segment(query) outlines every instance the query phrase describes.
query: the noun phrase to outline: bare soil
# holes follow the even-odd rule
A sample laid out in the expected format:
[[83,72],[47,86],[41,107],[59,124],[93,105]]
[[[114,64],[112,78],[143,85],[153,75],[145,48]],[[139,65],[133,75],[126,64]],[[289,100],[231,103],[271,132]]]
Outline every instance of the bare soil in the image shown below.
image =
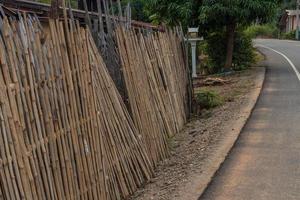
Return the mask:
[[[257,68],[251,68],[251,69],[218,78],[224,80],[224,84],[213,86],[205,86],[206,89],[211,89],[216,91],[223,97],[225,101],[223,105],[214,109],[201,111],[201,116],[194,116],[190,123],[188,123],[183,131],[170,140],[171,156],[166,160],[162,161],[156,170],[154,178],[143,188],[139,189],[131,199],[132,200],[176,200],[181,192],[186,189],[185,185],[192,179],[194,174],[204,172],[204,163],[214,148],[223,140],[225,132],[224,128],[227,124],[232,123],[239,118],[241,110],[246,104],[247,98],[251,91],[255,89],[255,84],[254,80],[258,73]],[[204,87],[203,86],[195,89],[195,93]],[[202,80],[196,80],[195,84],[202,85],[196,81],[204,81]]]

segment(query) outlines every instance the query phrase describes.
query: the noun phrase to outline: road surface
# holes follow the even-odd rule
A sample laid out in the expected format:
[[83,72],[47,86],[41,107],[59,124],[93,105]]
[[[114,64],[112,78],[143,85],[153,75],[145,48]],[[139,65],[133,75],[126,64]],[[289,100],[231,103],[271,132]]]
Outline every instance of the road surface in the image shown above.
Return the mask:
[[265,64],[267,68],[266,80],[260,97],[252,115],[241,134],[239,139],[226,160],[205,192],[199,199],[202,200],[300,200],[300,73],[300,42],[272,40],[256,40],[255,44],[264,46],[259,48],[267,57]]

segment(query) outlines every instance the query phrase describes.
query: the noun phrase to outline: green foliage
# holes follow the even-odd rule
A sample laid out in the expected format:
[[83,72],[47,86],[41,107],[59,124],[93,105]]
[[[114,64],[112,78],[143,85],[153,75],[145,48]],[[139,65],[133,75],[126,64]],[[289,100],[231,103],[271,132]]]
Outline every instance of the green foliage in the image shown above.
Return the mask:
[[233,57],[233,69],[236,70],[243,70],[247,68],[253,63],[255,62],[255,56],[254,49],[252,45],[252,38],[249,37],[242,32],[238,32],[236,37],[235,39]]
[[286,15],[286,10],[294,10],[296,7],[296,1],[298,0],[282,0],[280,6],[278,7],[277,14],[277,21],[275,21],[276,24],[280,26],[284,26],[284,25],[279,23],[284,15]]
[[206,43],[204,47],[204,51],[206,55],[208,55],[207,71],[209,74],[221,72],[222,69],[224,65],[226,57],[226,38],[224,32],[225,31],[217,31],[209,34],[206,38]]
[[222,105],[224,102],[223,98],[216,92],[212,90],[209,90],[205,89],[196,94],[196,101],[198,105],[199,105],[201,109],[211,109]]
[[[264,22],[271,21],[271,19],[274,19],[277,9],[278,4],[278,0],[203,0],[203,4],[200,8],[200,14],[199,18],[202,23],[202,27],[206,29],[208,33],[212,31],[220,30],[220,28],[226,27],[226,31],[221,34],[228,36],[224,40],[227,48],[223,50],[226,54],[224,65],[224,67],[227,70],[231,68],[235,65],[232,61],[234,60],[233,56],[237,51],[233,52],[235,44],[234,43],[235,37],[234,35],[236,27],[247,26],[255,22]],[[218,57],[215,59],[219,59]],[[223,63],[223,57],[222,60]]]
[[182,24],[183,26],[194,25],[198,24],[198,10],[200,6],[201,2],[202,1],[196,0],[147,0],[146,7],[146,11],[148,16],[150,16],[151,21],[156,24],[164,23],[171,26],[176,25]]
[[146,6],[147,0],[123,0],[122,2],[121,0],[122,8],[125,8],[130,2],[131,9],[132,19],[145,22],[149,22],[150,20],[148,14],[147,16]]
[[268,38],[277,38],[279,33],[279,32],[278,28],[274,25],[270,24],[265,24],[263,25],[252,25],[248,27],[245,31],[245,33],[248,37],[253,38],[261,37]]
[[232,1],[224,0],[203,0],[203,4],[200,10],[200,20],[205,24],[210,26],[215,27],[222,25],[232,24],[233,23],[243,25],[248,25],[255,21],[259,20],[260,22],[264,22],[273,19],[274,15],[276,12],[278,0],[230,0]]
[[282,34],[281,39],[294,40],[295,40],[296,31],[294,31],[296,30],[285,33]]
[[296,0],[283,0],[281,4],[281,7],[283,10],[288,9],[295,9],[296,5]]
[[289,9],[293,10],[294,9],[296,8],[296,1],[298,0],[283,0],[278,8],[277,14],[277,18],[279,21],[281,17],[285,14],[286,14],[286,10]]
[[[223,71],[223,67],[226,59],[226,51],[227,47],[226,36],[224,29],[220,31],[212,32],[206,39],[206,44],[204,48],[205,54],[209,55],[208,56],[207,71],[209,73],[218,73]],[[254,51],[251,38],[241,31],[238,31],[235,36],[234,46],[233,59],[233,70],[239,70],[244,69],[248,67],[253,63],[255,59]]]

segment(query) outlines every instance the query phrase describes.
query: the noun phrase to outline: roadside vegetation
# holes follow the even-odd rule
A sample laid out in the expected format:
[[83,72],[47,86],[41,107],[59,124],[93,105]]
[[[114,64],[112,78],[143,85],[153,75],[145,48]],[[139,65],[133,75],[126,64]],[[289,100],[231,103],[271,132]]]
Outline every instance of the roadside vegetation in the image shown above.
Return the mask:
[[214,90],[205,89],[200,91],[196,94],[196,100],[199,105],[200,109],[207,109],[207,110],[223,105],[224,101],[223,97],[222,97]]
[[[254,62],[254,54],[251,39],[261,35],[272,37],[278,34],[276,26],[270,25],[263,25],[269,22],[273,22],[277,12],[279,4],[277,0],[264,0],[258,1],[246,0],[237,0],[229,2],[225,0],[214,1],[210,0],[188,0],[184,1],[178,0],[134,0],[134,5],[139,5],[139,13],[142,12],[145,18],[155,24],[163,24],[169,26],[181,25],[185,31],[189,27],[199,27],[200,33],[206,39],[199,48],[199,53],[204,58],[200,71],[206,74],[219,73],[235,70],[241,70],[246,68]],[[254,23],[259,25],[253,26]]]
[[[206,61],[202,62],[202,66],[205,70],[205,74],[212,74],[225,72],[224,67],[226,60],[226,53],[227,46],[225,30],[213,32],[207,35],[205,42],[202,45],[202,52],[209,57]],[[232,70],[240,70],[245,69],[251,65],[254,61],[254,51],[251,38],[242,31],[238,31],[235,36],[234,41],[234,47],[232,61]]]
[[[295,38],[295,31],[285,32],[281,32],[280,28],[279,27],[279,22],[281,18],[286,12],[286,10],[290,9],[291,10],[295,9],[296,5],[296,0],[283,0],[281,1],[269,1],[269,7],[271,2],[272,4],[273,2],[273,6],[275,5],[265,17],[261,18],[258,17],[256,20],[252,20],[252,23],[246,23],[246,25],[242,31],[248,38],[253,38],[251,39],[260,38],[268,38],[285,39],[294,40]],[[241,29],[238,30],[241,31]]]
[[244,32],[248,37],[253,38],[278,38],[279,34],[280,34],[279,31],[278,27],[274,24],[270,24],[271,23],[267,24],[255,24],[250,26],[246,28]]
[[295,40],[296,31],[289,31],[291,32],[284,33],[281,35],[281,39],[294,40]]

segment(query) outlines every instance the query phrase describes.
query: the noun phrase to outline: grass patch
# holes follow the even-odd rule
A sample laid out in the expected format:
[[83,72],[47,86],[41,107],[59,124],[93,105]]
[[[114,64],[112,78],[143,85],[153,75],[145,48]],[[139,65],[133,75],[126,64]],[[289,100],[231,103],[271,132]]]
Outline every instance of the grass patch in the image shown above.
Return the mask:
[[264,60],[265,60],[264,54],[263,56],[259,51],[255,51],[255,55],[254,60],[255,58],[255,63],[258,63]]
[[203,89],[204,90],[200,90],[196,95],[196,101],[198,105],[199,105],[201,109],[211,109],[220,106],[224,104],[224,100],[217,92],[213,90]]

